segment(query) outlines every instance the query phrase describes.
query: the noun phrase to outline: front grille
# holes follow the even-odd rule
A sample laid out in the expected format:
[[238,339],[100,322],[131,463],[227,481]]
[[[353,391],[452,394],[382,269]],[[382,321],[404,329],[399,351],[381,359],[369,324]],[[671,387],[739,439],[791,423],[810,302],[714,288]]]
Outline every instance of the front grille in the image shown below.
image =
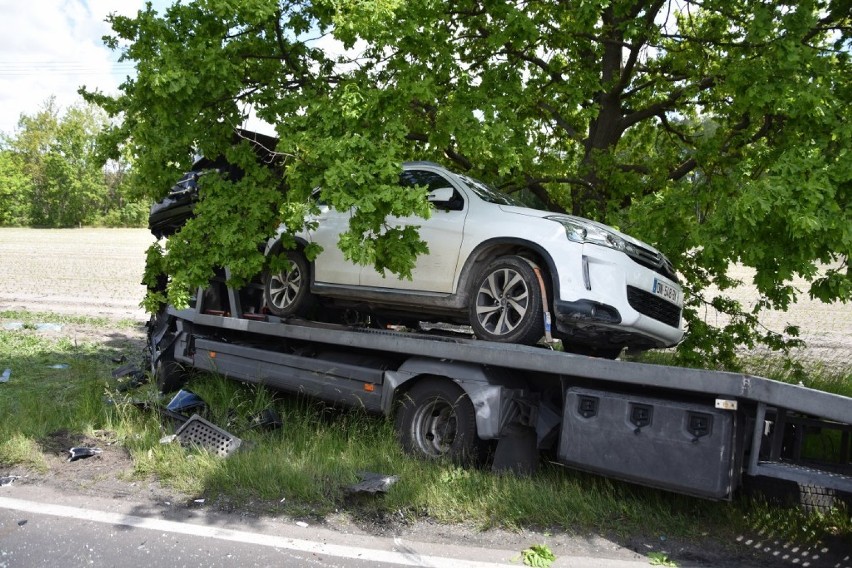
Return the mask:
[[681,313],[681,309],[677,306],[649,292],[632,286],[627,286],[627,296],[628,302],[633,309],[640,313],[673,327],[678,327],[680,323]]
[[670,261],[663,255],[654,251],[640,247],[634,245],[632,251],[627,252],[628,256],[636,262],[666,277],[674,282],[678,282],[678,278]]

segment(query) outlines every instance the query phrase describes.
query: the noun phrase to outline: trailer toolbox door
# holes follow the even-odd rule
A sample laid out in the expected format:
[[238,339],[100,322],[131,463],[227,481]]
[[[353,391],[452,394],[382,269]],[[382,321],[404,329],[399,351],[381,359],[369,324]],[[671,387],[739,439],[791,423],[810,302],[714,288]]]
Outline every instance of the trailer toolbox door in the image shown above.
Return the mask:
[[642,484],[692,495],[719,499],[730,498],[733,491],[735,413],[703,404],[673,401],[637,395],[613,393],[594,389],[572,387],[567,389],[558,457],[565,465]]

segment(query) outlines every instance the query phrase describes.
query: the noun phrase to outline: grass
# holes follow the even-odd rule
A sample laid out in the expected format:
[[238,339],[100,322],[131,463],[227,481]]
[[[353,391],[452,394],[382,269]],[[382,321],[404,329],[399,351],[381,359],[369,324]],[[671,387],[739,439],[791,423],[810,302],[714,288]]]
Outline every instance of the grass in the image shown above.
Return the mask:
[[[14,465],[44,472],[48,466],[40,451],[40,443],[49,433],[64,429],[85,434],[108,429],[132,455],[136,478],[153,478],[193,498],[201,497],[225,507],[252,506],[263,512],[319,519],[339,509],[365,519],[416,519],[426,517],[445,523],[469,522],[483,529],[494,527],[575,532],[595,531],[620,538],[648,534],[702,538],[709,534],[719,541],[733,542],[743,534],[764,534],[771,522],[774,538],[818,541],[826,536],[852,539],[852,521],[847,511],[837,510],[827,515],[805,515],[797,510],[782,510],[744,498],[726,504],[686,497],[576,472],[544,460],[535,477],[516,477],[473,468],[465,469],[443,461],[425,462],[405,456],[396,442],[391,421],[353,410],[340,410],[299,397],[288,396],[207,374],[194,375],[187,387],[207,401],[207,418],[245,441],[251,448],[223,460],[203,451],[159,443],[164,432],[158,414],[140,409],[128,398],[161,402],[152,384],[127,394],[118,392],[116,380],[111,377],[116,349],[97,344],[79,343],[38,333],[34,324],[43,321],[98,326],[103,322],[86,318],[67,318],[0,311],[0,370],[12,368],[10,382],[0,385],[0,469]],[[364,471],[398,475],[400,480],[383,497],[350,495],[346,490]],[[284,427],[269,431],[251,427],[254,415],[272,407],[281,418]],[[817,383],[845,390],[849,377],[824,376]],[[23,329],[3,330],[3,321],[24,321]],[[109,323],[113,328],[132,325]],[[68,368],[51,368],[58,363]]]

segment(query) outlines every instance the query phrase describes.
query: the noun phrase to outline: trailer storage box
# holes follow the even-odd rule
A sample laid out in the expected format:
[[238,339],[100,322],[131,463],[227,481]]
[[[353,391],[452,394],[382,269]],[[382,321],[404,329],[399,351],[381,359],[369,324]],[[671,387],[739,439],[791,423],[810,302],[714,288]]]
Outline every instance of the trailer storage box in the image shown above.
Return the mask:
[[706,405],[573,387],[567,389],[559,451],[560,461],[572,467],[674,491],[718,499],[729,498],[732,492],[735,418],[734,413]]

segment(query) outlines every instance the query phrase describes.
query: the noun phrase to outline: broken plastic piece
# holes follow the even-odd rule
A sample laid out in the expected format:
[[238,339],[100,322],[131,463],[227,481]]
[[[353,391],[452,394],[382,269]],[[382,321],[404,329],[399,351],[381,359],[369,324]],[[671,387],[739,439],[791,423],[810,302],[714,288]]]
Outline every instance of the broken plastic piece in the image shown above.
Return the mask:
[[69,450],[70,456],[68,460],[70,462],[90,457],[101,454],[102,452],[101,448],[78,447],[74,447]]
[[191,410],[206,408],[206,402],[193,392],[186,390],[179,390],[166,407],[169,411],[181,413],[185,413]]
[[0,375],[0,383],[3,383],[8,382],[9,379],[11,374],[11,369],[8,368],[3,371],[2,375]]
[[58,332],[62,330],[62,325],[53,323],[38,323],[35,327],[37,332],[42,332],[49,331]]
[[56,364],[48,366],[48,368],[55,369],[65,369],[69,368],[69,365],[67,364]]
[[128,375],[137,370],[136,365],[132,364],[127,364],[114,370],[113,370],[111,374],[113,378],[117,378],[122,377]]
[[166,445],[170,444],[175,441],[176,437],[176,435],[172,434],[173,435],[168,435],[161,438],[159,442],[160,442],[160,444]]
[[359,472],[358,474],[362,481],[356,484],[347,487],[346,490],[349,493],[369,493],[374,494],[378,492],[386,493],[390,487],[398,481],[399,477],[395,475],[386,475],[369,472]]
[[20,476],[16,476],[13,475],[9,476],[0,477],[0,486],[7,486],[11,485],[14,481],[20,478]]
[[198,446],[206,449],[222,457],[226,457],[238,450],[242,443],[241,439],[220,428],[195,413],[191,418],[176,431],[175,436],[182,446]]
[[266,430],[270,430],[279,428],[283,425],[278,414],[274,409],[269,408],[252,417],[250,428],[257,428]]

